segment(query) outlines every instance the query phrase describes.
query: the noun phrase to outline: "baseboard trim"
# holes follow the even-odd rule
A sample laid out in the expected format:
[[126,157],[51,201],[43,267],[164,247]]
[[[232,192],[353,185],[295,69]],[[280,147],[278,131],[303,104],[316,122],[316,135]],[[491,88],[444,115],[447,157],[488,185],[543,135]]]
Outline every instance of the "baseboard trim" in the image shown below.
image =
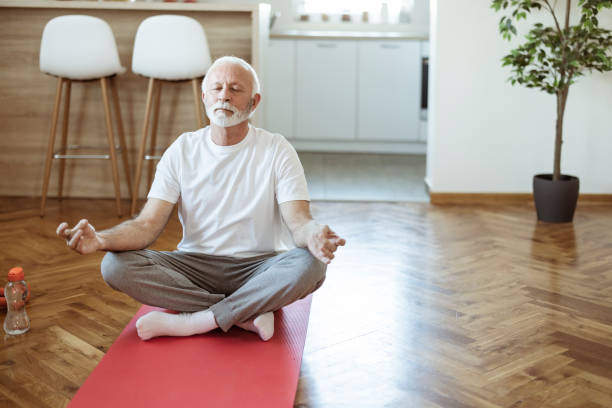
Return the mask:
[[383,154],[410,154],[425,155],[427,148],[426,143],[417,141],[411,142],[371,142],[350,140],[344,141],[330,141],[322,140],[316,141],[290,138],[289,141],[298,152],[323,152],[346,153],[360,153]]
[[578,202],[589,203],[612,203],[612,194],[580,194],[579,197]]
[[[533,204],[533,197],[531,193],[442,193],[430,192],[430,200],[431,204],[438,205],[452,204],[459,205],[494,204]],[[579,194],[578,204],[583,204],[592,203],[596,204],[601,203],[612,203],[612,194]]]
[[435,205],[456,204],[460,205],[465,204],[495,204],[510,203],[515,204],[533,202],[532,194],[522,193],[442,193],[430,192],[430,202]]

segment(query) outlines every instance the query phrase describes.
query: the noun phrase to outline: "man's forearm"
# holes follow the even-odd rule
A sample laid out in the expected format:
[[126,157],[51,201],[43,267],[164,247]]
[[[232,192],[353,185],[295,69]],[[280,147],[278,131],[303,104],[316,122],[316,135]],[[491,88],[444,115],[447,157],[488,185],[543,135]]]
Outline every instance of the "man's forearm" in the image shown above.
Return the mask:
[[123,251],[143,249],[150,245],[157,237],[159,233],[148,226],[146,222],[136,219],[123,222],[109,229],[97,233],[102,242],[102,246],[101,250],[108,251]]

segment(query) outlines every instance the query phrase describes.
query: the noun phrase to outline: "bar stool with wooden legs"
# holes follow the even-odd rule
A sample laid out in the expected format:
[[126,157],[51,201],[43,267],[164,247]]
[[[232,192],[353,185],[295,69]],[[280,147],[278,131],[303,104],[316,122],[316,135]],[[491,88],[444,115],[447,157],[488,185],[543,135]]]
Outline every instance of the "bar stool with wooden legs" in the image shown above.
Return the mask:
[[[118,150],[122,155],[130,195],[132,190],[129,165],[117,91],[113,80],[115,75],[125,72],[125,68],[121,66],[113,33],[109,25],[103,20],[95,17],[82,15],[68,15],[54,18],[46,24],[42,36],[40,54],[40,71],[57,77],[57,85],[44,173],[40,215],[44,216],[45,207],[52,163],[55,158],[59,160],[58,198],[62,198],[66,159],[110,159],[116,199],[118,217],[122,215],[120,196],[119,174],[116,154]],[[72,82],[99,80],[101,87],[105,114],[106,128],[109,150],[108,154],[99,154],[83,153],[88,149],[81,146],[67,146],[67,136]],[[64,106],[61,145],[60,150],[54,151],[57,125],[60,109],[62,94],[64,92]],[[115,146],[109,97],[109,88],[112,96],[119,137],[119,146]]]
[[[144,161],[149,161],[148,178],[147,186],[150,188],[153,176],[153,161],[162,157],[156,154],[156,137],[159,112],[161,86],[164,81],[191,81],[198,128],[204,127],[204,114],[201,104],[201,81],[211,64],[211,58],[205,32],[199,22],[190,17],[175,15],[156,15],[142,21],[138,28],[135,39],[132,63],[132,71],[137,74],[148,77],[149,81],[143,127],[138,153],[132,198],[131,213],[135,216],[143,165]],[[153,109],[149,152],[145,154],[150,118]]]

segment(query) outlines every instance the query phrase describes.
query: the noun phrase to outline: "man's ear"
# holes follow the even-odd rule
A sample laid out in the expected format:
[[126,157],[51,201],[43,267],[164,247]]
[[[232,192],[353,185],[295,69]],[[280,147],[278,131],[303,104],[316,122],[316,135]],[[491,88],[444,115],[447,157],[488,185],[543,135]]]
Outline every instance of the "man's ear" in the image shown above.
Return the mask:
[[252,111],[254,111],[256,107],[257,107],[261,100],[261,94],[258,93],[257,92],[253,98],[253,102]]
[[204,103],[205,97],[205,93],[206,92],[202,91],[201,98],[202,98],[202,102]]

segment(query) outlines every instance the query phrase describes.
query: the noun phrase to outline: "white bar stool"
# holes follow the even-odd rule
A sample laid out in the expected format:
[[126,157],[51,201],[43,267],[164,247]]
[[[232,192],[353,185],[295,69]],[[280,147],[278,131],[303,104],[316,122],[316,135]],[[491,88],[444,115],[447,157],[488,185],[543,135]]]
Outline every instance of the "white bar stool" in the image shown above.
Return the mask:
[[[211,57],[205,32],[199,22],[192,18],[178,15],[158,15],[147,18],[141,22],[137,31],[134,44],[132,64],[132,72],[150,78],[149,82],[142,135],[138,153],[131,209],[131,213],[135,215],[139,189],[142,173],[142,167],[144,160],[149,160],[148,188],[151,186],[153,174],[153,161],[162,157],[155,154],[155,143],[159,111],[161,85],[163,81],[191,81],[192,85],[197,124],[200,128],[204,126],[201,98],[200,81],[207,71],[211,64]],[[146,139],[148,135],[150,116],[152,105],[154,106],[149,154],[145,154]]]
[[[41,71],[58,78],[44,173],[41,202],[41,218],[44,214],[48,187],[52,163],[54,159],[60,159],[58,197],[62,197],[63,182],[66,159],[111,159],[112,171],[118,217],[122,215],[120,197],[119,175],[116,154],[117,149],[122,154],[130,195],[132,190],[126,146],[117,92],[113,79],[115,75],[125,72],[125,68],[121,66],[113,33],[109,25],[103,19],[82,15],[67,15],[54,18],[47,23],[42,34],[39,63]],[[67,137],[71,87],[72,81],[100,80],[105,113],[109,154],[82,154],[87,148],[80,146],[67,146]],[[56,131],[63,87],[65,87],[62,137],[60,150],[54,151]],[[109,82],[117,122],[120,147],[115,145],[112,126],[111,111],[108,94]],[[73,154],[69,150],[81,151]]]

